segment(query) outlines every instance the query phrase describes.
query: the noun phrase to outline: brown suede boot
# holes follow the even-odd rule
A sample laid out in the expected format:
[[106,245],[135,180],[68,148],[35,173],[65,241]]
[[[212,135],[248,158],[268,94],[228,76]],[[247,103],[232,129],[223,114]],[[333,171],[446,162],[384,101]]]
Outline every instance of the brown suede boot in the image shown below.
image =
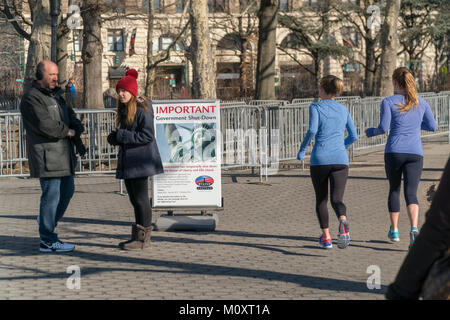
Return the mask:
[[122,242],[119,243],[119,246],[122,250],[124,245],[132,242],[136,240],[137,238],[137,228],[135,223],[132,224],[131,238],[130,240]]
[[136,232],[137,234],[136,239],[130,242],[124,244],[121,248],[125,250],[137,250],[146,248],[150,247],[150,240],[151,232],[153,228],[152,226],[146,227],[144,227],[140,225],[136,225]]

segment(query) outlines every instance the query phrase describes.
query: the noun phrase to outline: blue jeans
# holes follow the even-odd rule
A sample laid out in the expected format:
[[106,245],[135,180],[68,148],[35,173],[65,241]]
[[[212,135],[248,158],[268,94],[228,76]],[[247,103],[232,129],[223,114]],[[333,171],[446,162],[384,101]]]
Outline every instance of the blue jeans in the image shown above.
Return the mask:
[[39,232],[41,240],[51,243],[58,241],[57,235],[54,230],[58,222],[63,216],[74,193],[74,176],[68,176],[67,177],[49,178],[40,178],[40,182],[42,193],[40,203],[40,215]]

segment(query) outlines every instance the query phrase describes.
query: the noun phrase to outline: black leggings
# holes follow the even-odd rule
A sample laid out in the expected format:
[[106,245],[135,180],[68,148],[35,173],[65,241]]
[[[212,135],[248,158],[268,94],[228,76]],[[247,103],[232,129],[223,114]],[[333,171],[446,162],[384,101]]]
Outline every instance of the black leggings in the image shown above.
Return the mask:
[[124,179],[127,192],[129,196],[130,201],[134,208],[136,223],[144,227],[148,227],[151,225],[152,217],[152,212],[149,199],[148,192],[148,176],[143,178],[129,179]]
[[402,176],[403,174],[404,182],[404,194],[407,205],[414,204],[418,204],[417,194],[418,186],[420,181],[423,165],[423,157],[415,154],[395,153],[385,153],[385,167],[386,175],[389,181],[389,185],[388,208],[389,212],[400,212],[400,192]]
[[331,204],[338,218],[341,216],[346,216],[346,207],[343,202],[343,198],[348,174],[348,166],[344,165],[320,165],[316,166],[311,166],[310,169],[311,177],[316,196],[316,212],[321,228],[324,229],[329,227],[329,220],[327,203],[328,199],[328,179],[330,183]]

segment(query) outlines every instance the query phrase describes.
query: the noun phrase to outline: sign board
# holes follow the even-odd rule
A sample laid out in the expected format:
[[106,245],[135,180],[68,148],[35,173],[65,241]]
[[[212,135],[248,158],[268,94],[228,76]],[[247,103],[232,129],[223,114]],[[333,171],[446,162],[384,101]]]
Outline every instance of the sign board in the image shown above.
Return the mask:
[[171,100],[169,101],[153,101],[154,123],[156,139],[164,169],[164,173],[153,177],[152,182],[152,203],[154,207],[222,207],[221,182],[220,112],[219,100]]
[[175,76],[174,74],[170,74],[169,81],[169,85],[173,87],[177,86],[176,85],[176,81]]

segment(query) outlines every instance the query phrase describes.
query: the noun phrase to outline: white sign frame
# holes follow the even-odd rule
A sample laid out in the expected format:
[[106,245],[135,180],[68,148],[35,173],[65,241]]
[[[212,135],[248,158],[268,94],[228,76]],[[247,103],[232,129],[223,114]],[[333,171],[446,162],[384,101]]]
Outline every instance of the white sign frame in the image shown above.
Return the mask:
[[222,208],[221,164],[222,156],[221,151],[220,116],[220,100],[163,100],[159,101],[153,100],[152,104],[154,115],[155,138],[159,149],[165,173],[152,177],[152,209],[211,208]]

